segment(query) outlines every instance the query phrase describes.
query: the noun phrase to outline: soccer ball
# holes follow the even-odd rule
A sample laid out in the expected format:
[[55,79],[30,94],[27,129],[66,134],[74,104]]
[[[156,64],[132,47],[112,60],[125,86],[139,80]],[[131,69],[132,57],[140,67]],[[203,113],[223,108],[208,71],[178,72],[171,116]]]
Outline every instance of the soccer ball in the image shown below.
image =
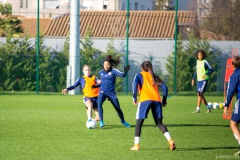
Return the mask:
[[86,123],[86,127],[89,129],[94,129],[96,126],[96,121],[95,120],[89,121],[87,119]]
[[219,108],[219,103],[215,102],[213,104],[213,108],[215,109]]
[[213,106],[214,105],[210,102],[208,102],[208,105],[211,109]]

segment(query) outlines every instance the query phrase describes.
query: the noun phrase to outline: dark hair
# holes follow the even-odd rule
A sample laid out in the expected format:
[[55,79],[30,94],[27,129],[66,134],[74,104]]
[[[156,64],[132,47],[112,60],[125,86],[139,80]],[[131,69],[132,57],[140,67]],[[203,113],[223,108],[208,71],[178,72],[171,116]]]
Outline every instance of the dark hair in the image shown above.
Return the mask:
[[119,57],[115,59],[113,59],[111,55],[107,55],[105,58],[104,62],[107,61],[112,65],[110,66],[115,66],[119,64],[120,60],[119,61],[120,57]]
[[152,81],[155,86],[155,84],[159,85],[164,82],[156,75],[155,74],[153,71],[153,67],[150,61],[144,61],[141,66],[142,67],[142,71],[143,70],[150,73],[152,77]]
[[204,50],[198,50],[196,54],[198,60],[198,54],[201,53],[202,55],[202,59],[205,59],[206,58],[206,54]]
[[240,57],[239,56],[235,56],[232,61],[232,64],[235,68],[239,68],[240,66]]

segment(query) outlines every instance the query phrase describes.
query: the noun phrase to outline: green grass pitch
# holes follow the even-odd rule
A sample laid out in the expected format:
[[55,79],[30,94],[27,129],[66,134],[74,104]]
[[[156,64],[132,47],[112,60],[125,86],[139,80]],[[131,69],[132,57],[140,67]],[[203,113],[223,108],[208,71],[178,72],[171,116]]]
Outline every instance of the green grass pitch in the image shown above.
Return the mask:
[[[140,160],[157,160],[161,159],[168,160],[195,160],[234,159],[233,155],[240,148],[231,132],[229,125],[229,120],[222,120],[222,109],[215,109],[211,114],[206,114],[206,108],[202,106],[200,114],[192,114],[196,106],[197,96],[173,96],[169,98],[167,107],[163,108],[163,120],[176,144],[177,148],[175,151],[170,151],[167,141],[158,128],[154,125],[151,112],[146,120],[142,129],[141,142],[141,151],[129,151],[133,144],[135,125],[136,106],[133,105],[131,95],[127,96],[119,95],[118,97],[127,122],[131,124],[132,128],[126,128],[121,124],[116,112],[107,100],[104,104],[104,121],[106,126],[101,130],[98,123],[96,129],[87,129],[85,123],[87,119],[85,107],[82,100],[82,96],[58,95],[0,95],[0,160],[25,160],[29,159],[40,160],[80,160],[92,160],[90,159],[99,160],[111,159],[118,160],[132,160],[136,159]],[[222,102],[224,97],[210,96],[205,96],[209,102]]]

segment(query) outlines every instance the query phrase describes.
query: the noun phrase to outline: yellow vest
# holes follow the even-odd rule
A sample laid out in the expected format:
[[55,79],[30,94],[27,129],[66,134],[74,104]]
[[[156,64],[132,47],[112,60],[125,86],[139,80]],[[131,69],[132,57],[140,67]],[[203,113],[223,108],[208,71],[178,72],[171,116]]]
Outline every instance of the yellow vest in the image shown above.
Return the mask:
[[197,80],[200,81],[206,80],[210,78],[209,77],[207,74],[205,79],[202,78],[203,76],[204,75],[208,72],[206,71],[204,66],[205,62],[205,60],[197,60]]
[[84,97],[91,97],[89,98],[93,97],[97,97],[98,96],[99,88],[91,88],[93,84],[94,86],[96,83],[95,81],[96,77],[94,75],[90,77],[84,76],[83,77],[85,81],[85,85],[83,89]]
[[152,80],[151,74],[148,72],[140,72],[141,76],[142,74],[143,81],[142,88],[139,88],[139,93],[140,95],[139,102],[147,101],[148,100],[157,101],[161,102],[161,100],[160,95],[158,91],[158,87],[156,84],[154,87]]

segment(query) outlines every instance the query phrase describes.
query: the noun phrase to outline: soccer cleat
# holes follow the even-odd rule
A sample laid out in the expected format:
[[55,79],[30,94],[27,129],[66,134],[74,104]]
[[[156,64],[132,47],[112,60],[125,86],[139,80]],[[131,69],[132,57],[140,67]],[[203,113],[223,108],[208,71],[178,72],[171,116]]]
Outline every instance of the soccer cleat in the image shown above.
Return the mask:
[[173,140],[171,138],[168,142],[169,144],[170,150],[175,150],[176,148],[176,146]]
[[136,144],[129,150],[136,150],[134,151],[140,150],[140,144]]
[[129,128],[130,126],[131,128],[130,124],[126,123],[128,122],[122,121],[121,122],[124,126]]
[[208,113],[212,112],[212,109],[208,109],[206,113]]
[[239,157],[240,155],[240,150],[234,154],[234,156]]
[[100,121],[100,128],[104,127],[104,122],[102,121]]
[[191,113],[200,113],[200,110],[196,110]]
[[88,119],[88,122],[91,122],[92,120],[93,119]]

